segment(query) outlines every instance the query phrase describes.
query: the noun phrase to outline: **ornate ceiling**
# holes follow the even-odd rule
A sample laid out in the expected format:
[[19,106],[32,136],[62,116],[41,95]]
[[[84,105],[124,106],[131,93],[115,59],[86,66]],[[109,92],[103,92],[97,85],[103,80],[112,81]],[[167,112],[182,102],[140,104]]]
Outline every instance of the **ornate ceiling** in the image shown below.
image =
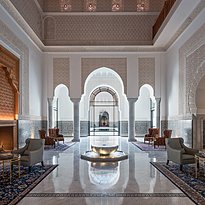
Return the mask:
[[[28,1],[20,0],[10,0],[11,2],[33,30],[40,40],[47,46],[107,46],[114,45],[112,46],[148,45],[152,45],[152,28],[157,18],[165,0],[32,0]],[[92,4],[96,10],[93,12],[89,12],[88,7]],[[144,6],[140,12],[139,10],[139,4]]]
[[[69,12],[86,12],[86,5],[88,4],[90,5],[95,4],[96,8],[95,12],[112,12],[112,8],[116,13],[116,11],[131,12],[135,12],[140,9],[137,7],[141,4],[144,4],[144,11],[153,12],[160,12],[164,4],[165,0],[36,0],[35,2],[40,6],[43,12],[62,12],[60,11]],[[115,4],[116,5],[122,8],[116,9],[114,10],[114,9]],[[65,5],[65,6],[65,8],[66,9],[62,9],[61,5]],[[71,6],[68,9],[66,6],[69,5]]]
[[[28,0],[2,0],[0,3],[4,8],[40,48],[45,51],[93,51],[133,51],[162,50],[166,50],[189,25],[192,21],[200,12],[205,6],[205,0],[198,0],[198,2],[183,0],[177,0],[163,24],[153,39],[153,26],[164,4],[165,0]],[[87,1],[94,2],[94,10],[90,11],[86,10]],[[139,1],[144,3],[143,10],[139,11]],[[115,11],[111,11],[113,7]]]

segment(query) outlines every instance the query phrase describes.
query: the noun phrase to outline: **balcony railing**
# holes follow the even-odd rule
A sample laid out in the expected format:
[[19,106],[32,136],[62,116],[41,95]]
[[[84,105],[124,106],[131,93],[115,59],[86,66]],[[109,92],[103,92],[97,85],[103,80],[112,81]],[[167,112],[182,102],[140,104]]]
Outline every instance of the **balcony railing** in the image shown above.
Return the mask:
[[166,0],[164,3],[163,9],[161,11],[153,27],[153,39],[160,28],[165,19],[170,11],[172,7],[176,1],[177,0]]

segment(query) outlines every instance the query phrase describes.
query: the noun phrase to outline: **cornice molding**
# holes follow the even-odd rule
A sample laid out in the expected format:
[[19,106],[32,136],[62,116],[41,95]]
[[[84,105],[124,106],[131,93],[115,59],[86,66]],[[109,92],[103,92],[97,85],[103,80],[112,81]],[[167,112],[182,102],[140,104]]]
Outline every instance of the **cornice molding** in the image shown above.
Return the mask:
[[44,47],[44,44],[42,42],[39,38],[31,28],[29,25],[20,14],[15,7],[10,1],[6,0],[0,0],[0,6],[3,7],[4,10],[9,13],[9,14],[16,22],[25,33],[28,37],[34,44],[39,50],[40,48],[41,52]]
[[186,19],[179,29],[177,31],[175,34],[166,45],[165,48],[165,50],[168,50],[169,48],[186,29],[193,21],[200,13],[205,7],[205,0],[201,0],[199,4],[197,6],[192,12],[191,15],[190,14],[188,18],[186,18]]
[[132,53],[141,52],[164,52],[165,50],[164,48],[160,47],[155,47],[148,45],[150,46],[44,46],[44,47],[43,51],[45,52],[52,53],[50,52],[59,53],[78,53],[83,52],[87,53],[98,52],[115,52],[119,53],[134,52]]
[[139,15],[143,16],[144,15],[148,16],[151,15],[151,16],[155,15],[159,15],[159,12],[43,12],[43,15],[46,16],[76,16],[74,15],[80,16],[78,15],[83,16],[100,16],[98,15],[102,16],[106,15],[107,16],[111,15],[112,16],[124,16],[135,15],[139,16]]

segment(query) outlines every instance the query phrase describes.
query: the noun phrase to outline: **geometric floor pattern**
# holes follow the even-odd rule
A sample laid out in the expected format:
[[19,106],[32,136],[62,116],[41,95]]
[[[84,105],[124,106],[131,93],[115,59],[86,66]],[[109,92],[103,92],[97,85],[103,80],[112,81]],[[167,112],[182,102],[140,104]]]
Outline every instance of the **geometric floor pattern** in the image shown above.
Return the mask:
[[26,196],[28,197],[185,197],[186,195],[182,193],[31,193]]

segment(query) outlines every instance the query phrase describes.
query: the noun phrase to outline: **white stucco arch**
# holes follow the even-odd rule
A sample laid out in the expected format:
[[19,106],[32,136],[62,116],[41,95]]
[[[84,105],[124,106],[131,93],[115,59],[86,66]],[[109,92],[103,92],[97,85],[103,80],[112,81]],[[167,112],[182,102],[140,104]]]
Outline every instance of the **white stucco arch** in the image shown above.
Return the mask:
[[73,104],[71,100],[70,101],[69,93],[69,89],[63,84],[59,84],[54,90],[54,98],[58,99],[58,121],[69,121],[73,120]]
[[119,102],[119,108],[121,112],[121,114],[120,118],[124,120],[128,120],[128,104],[126,96],[124,93],[124,87],[123,82],[121,78],[116,72],[109,68],[105,67],[101,67],[91,72],[85,81],[84,89],[84,93],[81,98],[80,107],[80,119],[83,120],[88,120],[89,100],[91,93],[97,88],[101,86],[106,86],[111,88],[115,91],[117,96],[118,96]]
[[136,101],[135,106],[135,120],[145,121],[149,121],[150,119],[150,99],[152,100],[153,104],[155,103],[154,90],[149,84],[144,84],[144,85],[140,87],[138,100]]

